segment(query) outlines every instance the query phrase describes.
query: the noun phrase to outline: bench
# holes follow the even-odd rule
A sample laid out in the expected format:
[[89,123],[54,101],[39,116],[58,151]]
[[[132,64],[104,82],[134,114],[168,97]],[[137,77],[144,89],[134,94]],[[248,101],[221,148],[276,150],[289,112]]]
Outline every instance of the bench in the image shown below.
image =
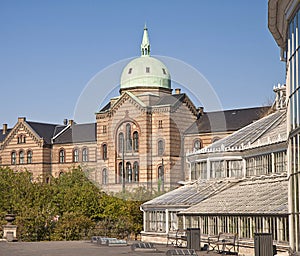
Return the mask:
[[237,234],[233,233],[225,233],[221,232],[216,236],[209,236],[208,239],[208,251],[211,247],[213,251],[214,250],[217,248],[218,253],[220,253],[225,254],[226,252],[230,253],[235,252],[233,253],[238,253],[238,247]]
[[197,254],[195,250],[193,249],[171,249],[173,250],[168,250],[166,253],[167,256],[178,255],[190,255],[197,256]]
[[131,245],[131,250],[134,251],[157,251],[157,249],[155,248],[153,243],[149,243],[142,242],[138,243],[135,243]]
[[172,232],[168,233],[167,238],[167,247],[170,243],[170,245],[173,245],[177,247],[183,247],[184,244],[187,240],[186,234],[186,230],[181,230],[179,229],[175,231],[177,232]]
[[109,247],[114,246],[127,246],[127,242],[126,240],[112,239],[111,240],[107,240],[106,243],[106,245],[111,246]]
[[102,237],[98,237],[97,241],[97,245],[108,245],[108,241],[114,240],[118,240],[115,238]]

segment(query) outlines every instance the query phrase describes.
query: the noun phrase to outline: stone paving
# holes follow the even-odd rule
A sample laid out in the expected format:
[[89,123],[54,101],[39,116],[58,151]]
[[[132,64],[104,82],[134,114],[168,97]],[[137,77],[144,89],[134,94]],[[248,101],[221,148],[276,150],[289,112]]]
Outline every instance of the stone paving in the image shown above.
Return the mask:
[[[174,248],[175,247],[168,247],[165,245],[154,245],[158,250],[155,252],[150,252],[140,251],[136,252],[132,251],[130,246],[111,247],[105,246],[100,246],[96,244],[89,241],[53,241],[49,242],[0,242],[0,256],[121,256],[155,256],[165,256],[167,250]],[[205,252],[197,252],[198,255],[213,255],[215,253],[209,252],[209,254]]]

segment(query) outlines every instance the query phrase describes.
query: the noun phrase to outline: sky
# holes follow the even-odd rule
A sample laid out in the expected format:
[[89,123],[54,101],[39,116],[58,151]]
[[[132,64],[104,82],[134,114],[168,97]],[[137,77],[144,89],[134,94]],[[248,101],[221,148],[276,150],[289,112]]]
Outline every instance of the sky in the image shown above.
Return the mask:
[[[77,102],[90,80],[98,73],[123,60],[139,56],[144,25],[147,24],[151,45],[151,54],[159,56],[167,56],[184,62],[196,69],[207,79],[220,99],[222,109],[245,108],[269,104],[273,98],[272,86],[285,82],[285,64],[279,60],[279,49],[267,27],[267,0],[174,0],[154,1],[114,0],[107,1],[85,0],[40,0],[0,0],[0,125],[7,123],[11,128],[17,122],[17,118],[23,116],[32,121],[52,123],[62,123],[64,119],[73,119]],[[99,98],[99,108],[105,95],[102,95],[100,87]]]

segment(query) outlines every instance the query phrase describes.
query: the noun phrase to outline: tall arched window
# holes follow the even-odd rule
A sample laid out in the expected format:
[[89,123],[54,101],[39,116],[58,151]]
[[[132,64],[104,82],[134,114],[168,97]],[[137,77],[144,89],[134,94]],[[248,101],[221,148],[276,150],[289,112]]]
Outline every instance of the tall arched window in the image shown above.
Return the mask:
[[63,149],[62,148],[59,152],[59,163],[64,163],[65,161],[65,150]]
[[131,151],[132,149],[132,145],[131,130],[131,126],[132,125],[128,124],[126,126],[126,151]]
[[79,163],[79,150],[78,149],[74,149],[73,152],[73,162],[77,163],[78,161]]
[[11,155],[11,164],[14,165],[16,164],[16,152],[12,152]]
[[82,161],[84,162],[88,162],[88,149],[87,148],[83,148],[82,153]]
[[24,164],[24,151],[20,151],[19,154],[19,164]]
[[164,151],[164,144],[163,140],[159,140],[158,143],[158,155],[161,156],[163,155]]
[[136,153],[138,151],[139,147],[139,138],[138,133],[136,130],[133,134],[133,149]]
[[139,180],[139,165],[137,161],[135,162],[134,163],[133,168],[134,182],[138,182]]
[[121,131],[121,133],[119,133],[118,138],[118,150],[120,154],[123,153],[124,149],[124,135]]
[[106,168],[105,167],[102,171],[102,184],[104,184],[104,185],[108,183],[108,173]]
[[32,151],[30,150],[28,151],[27,152],[27,163],[30,164],[32,163]]
[[102,147],[102,156],[103,160],[106,160],[107,158],[107,144],[103,144]]
[[132,167],[130,162],[127,162],[126,165],[126,179],[128,183],[132,183]]

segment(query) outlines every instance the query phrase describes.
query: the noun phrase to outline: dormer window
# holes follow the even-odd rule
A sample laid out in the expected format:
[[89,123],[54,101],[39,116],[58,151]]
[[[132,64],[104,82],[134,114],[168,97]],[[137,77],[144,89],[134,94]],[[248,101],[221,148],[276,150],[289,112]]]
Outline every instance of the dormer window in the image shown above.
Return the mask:
[[163,74],[166,75],[167,74],[165,69],[163,68],[162,67]]
[[129,68],[128,73],[129,74],[133,73],[132,72],[132,68]]

